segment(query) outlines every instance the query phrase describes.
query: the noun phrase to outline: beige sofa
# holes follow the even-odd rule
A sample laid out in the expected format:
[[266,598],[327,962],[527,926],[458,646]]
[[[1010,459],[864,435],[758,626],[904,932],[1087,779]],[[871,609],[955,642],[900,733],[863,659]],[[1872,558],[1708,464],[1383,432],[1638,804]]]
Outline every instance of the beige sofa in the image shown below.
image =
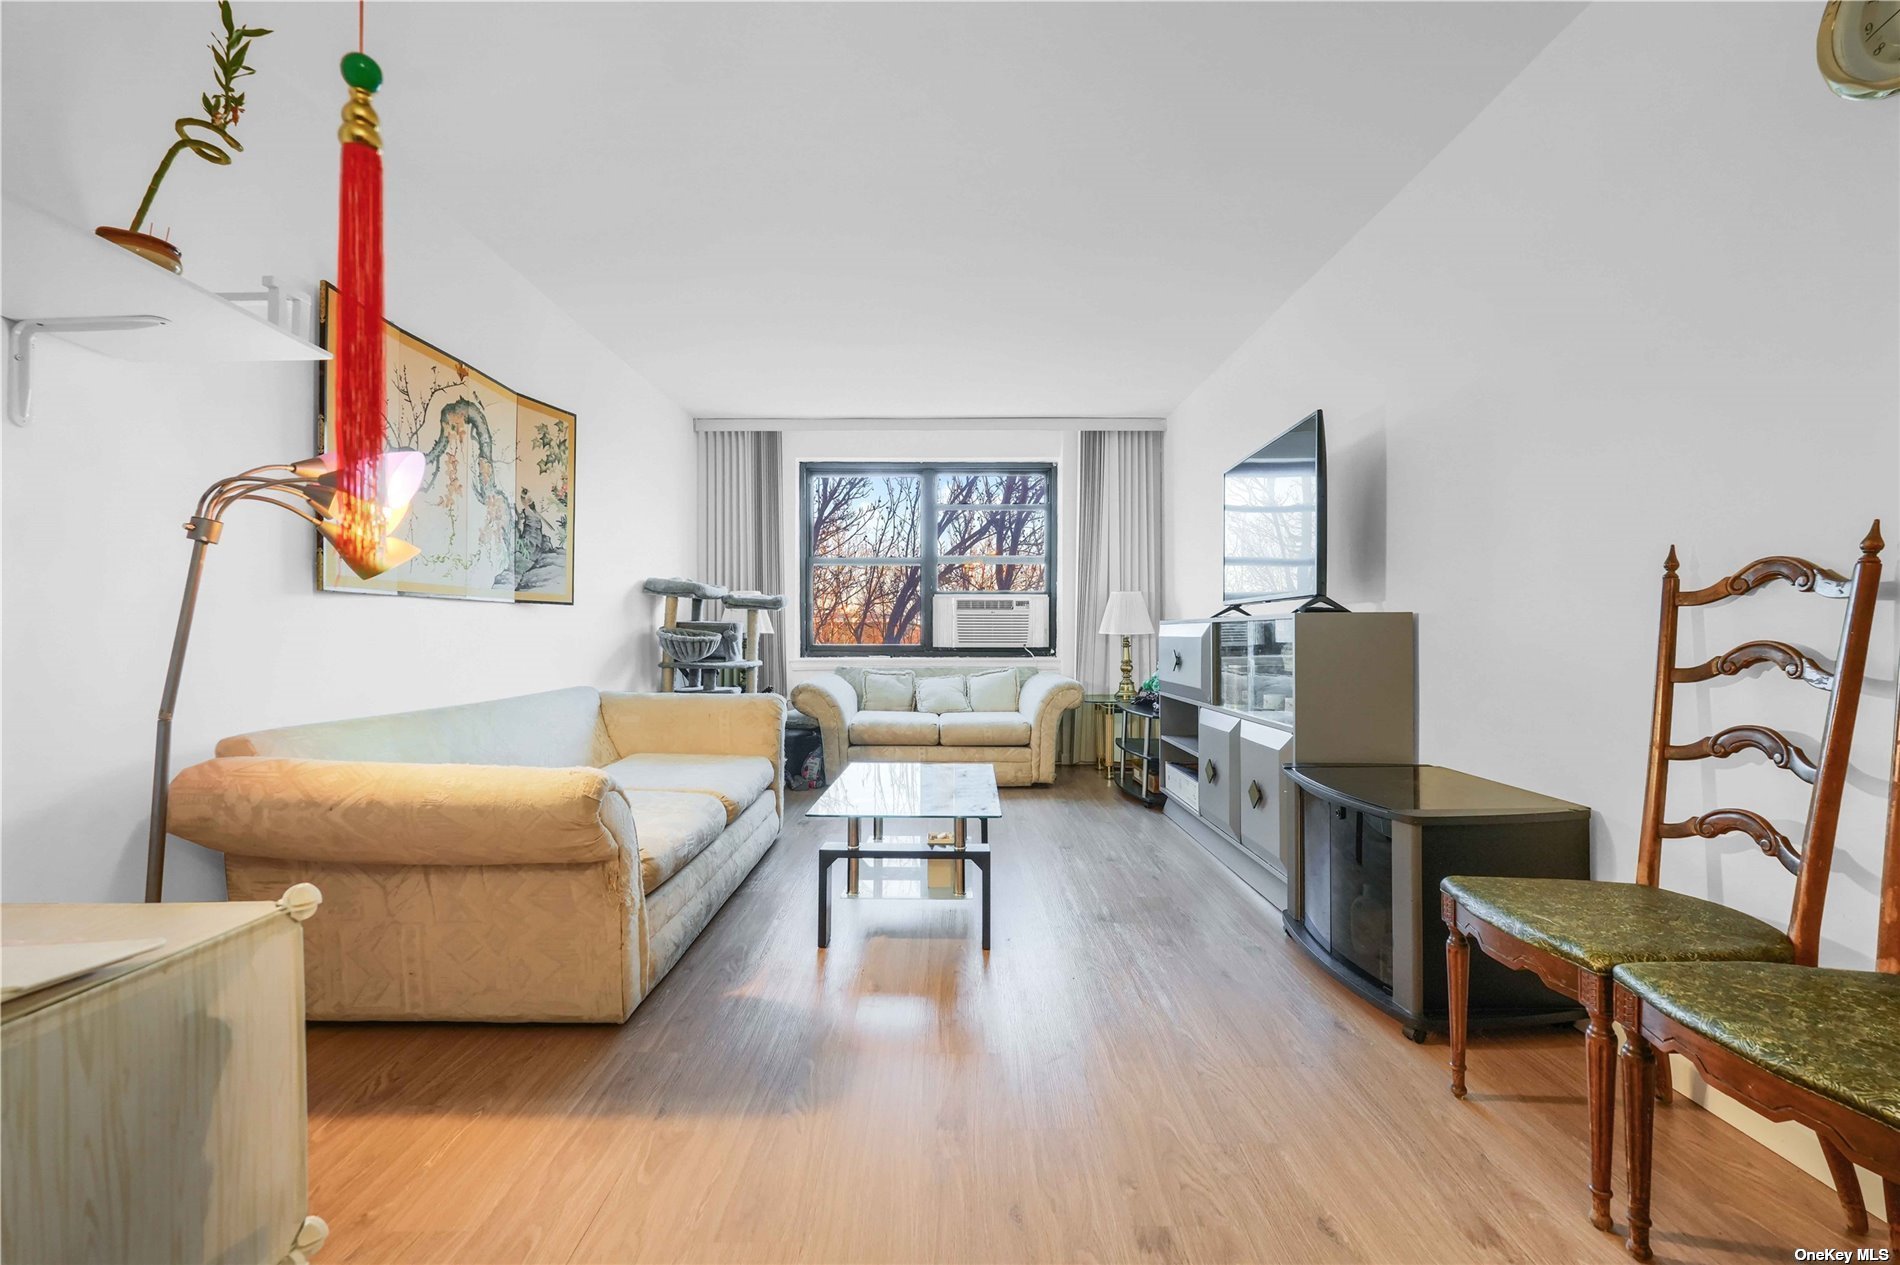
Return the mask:
[[[820,723],[827,774],[833,777],[852,760],[991,763],[999,786],[1022,786],[1054,782],[1058,729],[1062,713],[1082,703],[1082,686],[1070,677],[1029,667],[1012,667],[1019,691],[1014,710],[919,711],[914,687],[906,707],[872,709],[862,708],[866,673],[890,671],[877,668],[845,667],[795,686],[790,692],[791,705]],[[974,675],[994,669],[963,667],[907,668],[917,681]]]
[[680,957],[777,837],[781,823],[784,701],[772,695],[636,695],[572,688],[493,702],[266,731],[223,740],[215,758],[182,771],[173,781],[169,822],[172,834],[224,852],[230,899],[275,899],[291,882],[312,881],[324,894],[323,916],[304,925],[307,1001],[311,1019],[623,1022]]

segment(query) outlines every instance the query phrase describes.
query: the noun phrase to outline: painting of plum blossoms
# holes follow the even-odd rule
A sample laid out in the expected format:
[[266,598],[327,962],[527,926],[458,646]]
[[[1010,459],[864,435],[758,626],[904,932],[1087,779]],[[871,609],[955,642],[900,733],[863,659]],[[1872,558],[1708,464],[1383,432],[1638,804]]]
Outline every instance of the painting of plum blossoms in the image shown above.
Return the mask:
[[[324,590],[446,597],[507,602],[572,603],[574,588],[573,494],[576,416],[519,394],[393,324],[386,324],[387,447],[421,451],[426,461],[425,481],[394,534],[420,548],[420,554],[406,565],[365,582],[347,568],[327,542],[321,544],[319,583]],[[325,452],[332,448],[334,375],[325,371],[318,434]],[[321,330],[324,346],[334,352],[336,289],[325,283],[321,296]]]

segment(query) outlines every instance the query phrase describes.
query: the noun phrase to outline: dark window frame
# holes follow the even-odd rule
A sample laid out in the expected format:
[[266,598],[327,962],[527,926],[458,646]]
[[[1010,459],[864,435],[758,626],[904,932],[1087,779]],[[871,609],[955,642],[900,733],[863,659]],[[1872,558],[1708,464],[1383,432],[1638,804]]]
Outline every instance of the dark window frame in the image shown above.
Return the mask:
[[[1058,573],[1058,465],[1048,462],[843,462],[800,462],[799,467],[800,646],[804,658],[1016,658],[1055,658],[1057,644],[1060,577]],[[1042,556],[1046,585],[1042,590],[1010,590],[1016,595],[1047,595],[1048,647],[1026,651],[1019,648],[940,648],[933,646],[934,612],[939,566],[937,526],[941,506],[936,498],[938,477],[943,475],[1036,474],[1046,478],[1047,497],[1043,508],[1045,536]],[[919,503],[919,645],[815,643],[812,624],[812,480],[832,475],[861,476],[916,476],[922,481]],[[841,565],[873,565],[877,560],[853,559]],[[890,560],[888,565],[913,565],[908,559]]]

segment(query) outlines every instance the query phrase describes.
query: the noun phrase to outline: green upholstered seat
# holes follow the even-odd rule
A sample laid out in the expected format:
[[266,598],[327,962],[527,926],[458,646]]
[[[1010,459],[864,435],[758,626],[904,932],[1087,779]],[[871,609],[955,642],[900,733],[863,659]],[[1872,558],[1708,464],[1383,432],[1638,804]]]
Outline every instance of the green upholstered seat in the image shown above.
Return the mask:
[[1595,973],[1606,974],[1623,963],[1661,961],[1747,961],[1792,962],[1795,950],[1785,933],[1770,924],[1723,905],[1663,889],[1636,884],[1563,879],[1452,876],[1442,881],[1442,890],[1456,898],[1463,907],[1509,935]]
[[1733,962],[1644,962],[1616,968],[1615,980],[1652,1007],[1711,1042],[1744,1057],[1785,1080],[1900,1129],[1900,976],[1872,972],[1800,967],[1785,963]]

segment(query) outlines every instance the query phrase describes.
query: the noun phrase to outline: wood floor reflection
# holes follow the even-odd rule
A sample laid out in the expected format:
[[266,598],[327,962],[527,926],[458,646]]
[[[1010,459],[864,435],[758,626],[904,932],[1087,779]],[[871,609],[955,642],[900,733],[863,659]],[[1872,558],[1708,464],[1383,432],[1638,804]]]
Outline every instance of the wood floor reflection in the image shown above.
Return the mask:
[[[1620,1241],[1588,1226],[1581,1038],[1565,1030],[1473,1041],[1469,1102],[1446,1093],[1443,1042],[1419,1047],[1303,959],[1268,908],[1161,817],[1120,799],[1095,775],[1075,769],[1052,788],[1005,791],[996,842],[995,951],[977,950],[976,902],[834,900],[832,949],[815,950],[815,847],[838,823],[802,820],[796,796],[787,832],[663,985],[624,1027],[314,1025],[310,1031],[311,1205],[333,1228],[320,1262],[657,1262],[1372,1261],[1623,1262]],[[1796,1248],[1873,1246],[1845,1236],[1828,1189],[1683,1101],[1658,1117],[1657,1257],[1666,1261],[1788,1261]]]

